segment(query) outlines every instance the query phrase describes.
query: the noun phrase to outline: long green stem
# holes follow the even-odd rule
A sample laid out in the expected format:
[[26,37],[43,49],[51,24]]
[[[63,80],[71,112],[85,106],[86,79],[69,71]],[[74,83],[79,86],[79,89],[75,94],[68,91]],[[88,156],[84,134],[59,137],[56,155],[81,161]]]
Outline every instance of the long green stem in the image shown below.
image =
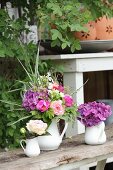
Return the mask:
[[32,78],[27,70],[19,59],[18,60],[27,74],[30,80],[32,81]]
[[25,119],[32,117],[32,115],[28,116],[26,116],[22,118],[21,118],[18,120],[12,123],[11,122],[6,125],[9,126],[10,126],[15,124]]
[[11,105],[15,105],[20,107],[22,106],[16,103],[3,100],[0,100],[1,102]]

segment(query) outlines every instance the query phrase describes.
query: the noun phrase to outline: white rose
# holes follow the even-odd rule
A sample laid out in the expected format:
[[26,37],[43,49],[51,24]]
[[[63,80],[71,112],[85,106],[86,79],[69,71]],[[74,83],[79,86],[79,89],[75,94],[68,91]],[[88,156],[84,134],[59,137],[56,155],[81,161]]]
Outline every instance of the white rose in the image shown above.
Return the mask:
[[39,135],[41,135],[45,133],[47,128],[47,123],[45,123],[41,120],[30,120],[26,125],[26,129],[27,127],[28,131],[35,133]]

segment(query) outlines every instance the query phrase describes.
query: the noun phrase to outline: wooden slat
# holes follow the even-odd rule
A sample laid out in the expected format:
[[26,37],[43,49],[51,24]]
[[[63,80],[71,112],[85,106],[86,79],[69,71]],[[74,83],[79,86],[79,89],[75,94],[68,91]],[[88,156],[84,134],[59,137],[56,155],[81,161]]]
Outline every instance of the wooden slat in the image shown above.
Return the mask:
[[62,165],[69,165],[74,163],[75,164],[79,164],[79,166],[83,164],[83,162],[85,163],[89,162],[90,163],[94,161],[105,159],[108,157],[113,156],[113,125],[108,127],[107,127],[106,131],[107,135],[107,141],[105,144],[101,145],[92,146],[84,144],[84,134],[75,136],[71,139],[65,139],[59,148],[58,150],[52,151],[41,152],[41,153],[38,157],[30,158],[29,158],[24,155],[22,150],[17,150],[6,152],[1,152],[0,155],[0,170],[46,170],[51,168],[55,168],[62,167]]

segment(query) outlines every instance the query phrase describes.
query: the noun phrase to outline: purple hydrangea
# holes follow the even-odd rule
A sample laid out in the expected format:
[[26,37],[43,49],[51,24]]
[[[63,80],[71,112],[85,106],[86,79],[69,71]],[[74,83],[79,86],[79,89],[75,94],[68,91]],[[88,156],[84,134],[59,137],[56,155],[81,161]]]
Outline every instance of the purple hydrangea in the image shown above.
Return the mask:
[[102,121],[105,121],[107,117],[109,117],[112,113],[111,107],[109,105],[105,105],[105,104],[101,102],[97,102],[93,101],[95,102],[90,102],[83,104],[82,104],[78,107],[79,117],[78,115],[78,120],[82,123],[87,127],[89,127],[94,126],[98,124]]
[[36,107],[40,100],[44,99],[45,100],[49,99],[48,98],[48,94],[46,89],[40,89],[40,90],[36,92],[36,91],[29,90],[26,92],[25,93],[23,98],[22,105],[27,111],[31,111],[36,109]]
[[35,110],[36,106],[38,102],[38,98],[39,94],[38,92],[33,92],[32,90],[28,90],[24,95],[22,103],[22,106],[28,111]]

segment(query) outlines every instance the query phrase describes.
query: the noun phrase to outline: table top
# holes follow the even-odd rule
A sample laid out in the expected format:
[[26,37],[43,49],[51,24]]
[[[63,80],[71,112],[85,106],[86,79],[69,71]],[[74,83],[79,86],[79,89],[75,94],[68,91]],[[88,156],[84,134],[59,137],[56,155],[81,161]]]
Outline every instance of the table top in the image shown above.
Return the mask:
[[87,53],[73,54],[67,54],[53,55],[42,55],[41,54],[40,59],[45,60],[51,59],[52,60],[56,60],[63,59],[61,60],[68,59],[74,59],[89,58],[96,58],[101,57],[99,58],[105,57],[103,58],[108,57],[113,57],[113,52],[102,52],[100,53]]
[[45,170],[53,168],[54,169],[60,168],[61,169],[66,166],[66,168],[70,166],[70,164],[74,164],[75,167],[79,167],[82,165],[83,165],[108,158],[113,156],[113,125],[111,125],[106,127],[107,141],[105,144],[101,145],[94,145],[96,146],[86,145],[84,142],[84,134],[78,135],[72,138],[65,139],[59,148],[59,149],[52,151],[42,151],[40,155],[38,157],[30,158],[26,157],[21,149],[17,150],[10,151],[6,152],[1,152],[0,155],[0,169],[3,170],[29,170]]

